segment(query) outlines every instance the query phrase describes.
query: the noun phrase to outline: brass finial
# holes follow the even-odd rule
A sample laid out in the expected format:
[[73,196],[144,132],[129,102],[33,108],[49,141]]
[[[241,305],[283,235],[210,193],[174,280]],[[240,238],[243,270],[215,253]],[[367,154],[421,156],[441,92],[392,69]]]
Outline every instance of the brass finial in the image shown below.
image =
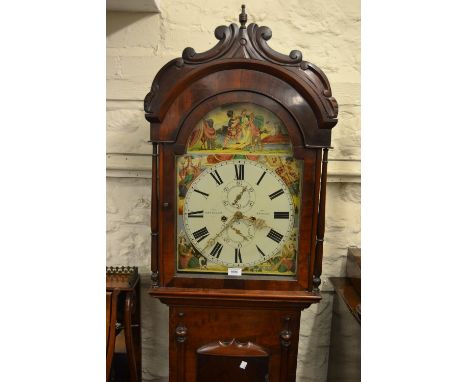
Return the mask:
[[241,25],[240,29],[244,29],[246,28],[247,18],[247,14],[245,12],[245,6],[244,4],[240,7],[242,8],[242,12],[239,15],[239,21]]

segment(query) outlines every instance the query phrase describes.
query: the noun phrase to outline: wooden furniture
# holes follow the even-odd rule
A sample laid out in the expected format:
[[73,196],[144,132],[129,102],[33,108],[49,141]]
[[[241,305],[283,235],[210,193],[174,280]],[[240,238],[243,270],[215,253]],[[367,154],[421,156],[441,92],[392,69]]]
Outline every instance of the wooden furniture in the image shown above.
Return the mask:
[[[229,381],[254,380],[268,369],[268,381],[295,381],[301,311],[322,298],[319,293],[325,225],[325,206],[328,152],[331,141],[331,129],[337,122],[338,107],[325,74],[314,65],[302,59],[302,53],[294,49],[287,56],[272,50],[267,43],[273,33],[268,27],[248,24],[244,5],[239,18],[240,25],[220,26],[214,31],[219,43],[207,52],[198,53],[192,48],[185,48],[181,57],[168,62],[158,73],[144,102],[153,148],[151,223],[151,255],[152,287],[149,293],[169,306],[170,323],[169,328],[170,382],[191,382],[209,378]],[[224,376],[220,374],[224,367],[237,371]],[[245,369],[236,366],[241,359],[248,363]],[[233,342],[230,347],[214,346]],[[201,370],[201,365],[209,365],[209,369]]]
[[327,382],[359,382],[361,379],[360,367],[361,359],[360,344],[361,326],[361,300],[360,296],[361,286],[361,252],[360,248],[349,248],[347,258],[346,277],[342,277],[330,278],[335,290],[336,294],[333,305],[333,310],[329,357]]
[[115,293],[106,291],[106,381],[109,381],[112,362],[114,353],[116,336],[117,310],[118,292]]
[[131,382],[136,382],[141,381],[141,337],[139,295],[140,291],[140,280],[137,267],[106,267],[106,342],[107,346],[106,357],[106,380],[110,381],[112,363],[114,358],[114,354],[116,342],[116,338],[120,330],[123,329],[129,374],[128,379]]

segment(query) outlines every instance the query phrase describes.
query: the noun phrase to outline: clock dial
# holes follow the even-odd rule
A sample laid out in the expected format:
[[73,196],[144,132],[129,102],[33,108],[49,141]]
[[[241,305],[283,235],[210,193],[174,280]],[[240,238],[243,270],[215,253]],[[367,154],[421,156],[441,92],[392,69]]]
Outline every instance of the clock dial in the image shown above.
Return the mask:
[[295,276],[298,262],[299,213],[301,201],[302,160],[295,158],[287,126],[273,111],[253,103],[237,102],[218,106],[211,110],[196,123],[187,142],[186,153],[176,157],[177,217],[177,272],[206,273],[227,273],[230,267],[242,268],[242,275]]
[[183,224],[187,237],[199,253],[209,261],[221,264],[228,267],[251,267],[264,262],[279,253],[293,231],[295,212],[293,198],[288,187],[280,176],[270,168],[259,162],[246,159],[236,159],[223,161],[202,171],[191,184],[186,193],[183,208]]

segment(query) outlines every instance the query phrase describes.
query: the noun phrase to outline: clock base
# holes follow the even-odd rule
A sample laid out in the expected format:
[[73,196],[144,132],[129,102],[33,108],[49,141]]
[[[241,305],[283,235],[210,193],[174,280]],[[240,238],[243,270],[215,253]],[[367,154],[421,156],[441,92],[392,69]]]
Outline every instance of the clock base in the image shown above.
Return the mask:
[[[179,288],[152,288],[150,294],[158,298],[170,308],[169,332],[170,372],[170,382],[196,382],[202,374],[203,378],[219,376],[220,370],[225,369],[233,371],[226,374],[223,380],[237,382],[250,381],[253,375],[268,375],[268,382],[295,382],[300,321],[301,311],[312,304],[320,301],[320,295],[307,292],[298,292],[214,290],[199,290]],[[196,369],[203,366],[203,370]]]

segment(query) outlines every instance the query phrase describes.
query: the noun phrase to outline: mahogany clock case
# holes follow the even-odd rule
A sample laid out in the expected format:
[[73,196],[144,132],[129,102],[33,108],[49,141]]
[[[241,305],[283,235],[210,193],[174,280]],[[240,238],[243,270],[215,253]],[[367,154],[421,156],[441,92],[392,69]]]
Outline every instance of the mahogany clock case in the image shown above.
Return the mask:
[[[151,122],[151,140],[154,145],[153,170],[152,235],[152,270],[158,279],[156,283],[159,287],[234,289],[290,291],[312,290],[314,273],[317,261],[316,251],[323,148],[329,148],[331,136],[331,126],[336,123],[336,103],[332,97],[324,97],[331,92],[324,85],[321,93],[312,87],[310,78],[306,77],[309,83],[292,71],[307,72],[312,64],[291,66],[289,57],[285,66],[267,61],[236,56],[214,60],[195,59],[199,56],[208,56],[206,52],[183,59],[172,60],[159,72],[145,101],[146,118]],[[278,280],[244,277],[239,278],[211,275],[193,276],[177,273],[174,255],[176,251],[176,209],[175,199],[176,191],[175,172],[176,156],[186,153],[187,142],[197,122],[211,110],[224,105],[238,102],[251,103],[268,109],[280,118],[286,127],[292,143],[294,158],[304,161],[303,185],[301,205],[297,276],[294,280]],[[233,31],[239,41],[246,32],[233,24],[225,30]],[[252,36],[259,28],[254,23],[247,28]],[[323,112],[324,104],[331,106],[332,115]],[[325,98],[327,102],[316,102],[319,97]],[[186,49],[182,57],[188,57]]]
[[[176,263],[173,259],[173,255],[176,251],[176,241],[175,234],[176,216],[174,195],[176,195],[175,166],[176,155],[184,154],[186,139],[194,125],[194,120],[198,122],[199,116],[218,106],[242,100],[266,107],[281,116],[287,127],[294,126],[294,120],[284,111],[280,105],[262,95],[241,91],[234,90],[228,93],[217,95],[197,106],[183,124],[177,140],[174,144],[162,144],[159,151],[160,158],[159,163],[160,175],[161,195],[165,204],[160,213],[160,220],[159,229],[160,235],[166,239],[160,253],[159,264],[161,285],[179,287],[218,288],[234,288],[284,290],[305,290],[308,286],[308,258],[311,245],[315,245],[315,241],[301,240],[299,244],[298,257],[297,280],[288,280],[285,287],[285,283],[274,280],[252,279],[246,276],[241,279],[230,279],[227,286],[226,276],[200,275],[194,277],[176,272]],[[315,228],[312,211],[317,209],[320,182],[315,181],[316,167],[321,166],[321,150],[301,150],[297,143],[297,129],[291,129],[291,137],[294,145],[295,157],[304,161],[304,174],[301,205],[305,207],[301,209],[299,238],[310,237]],[[242,76],[243,71],[239,71],[237,75]],[[313,262],[309,265],[313,267]],[[261,73],[258,77],[262,77]]]
[[[150,123],[150,137],[153,145],[152,178],[151,229],[152,235],[151,250],[152,287],[149,293],[170,307],[169,340],[170,368],[170,381],[184,382],[203,381],[220,375],[221,369],[236,367],[236,371],[224,380],[229,381],[236,375],[236,381],[251,380],[249,376],[263,376],[272,382],[294,381],[296,365],[301,311],[321,299],[319,291],[322,262],[325,213],[327,157],[331,141],[331,130],[337,123],[338,104],[332,96],[328,80],[321,70],[311,63],[302,60],[302,54],[294,49],[288,56],[274,51],[266,44],[272,35],[270,28],[253,24],[246,26],[247,16],[243,10],[239,16],[240,25],[220,26],[214,31],[219,43],[207,52],[197,53],[191,48],[185,48],[181,57],[168,62],[157,74],[145,99],[146,118]],[[178,156],[185,155],[190,137],[199,121],[212,110],[237,103],[256,105],[274,114],[286,128],[291,144],[291,155],[302,164],[302,170],[296,268],[293,276],[283,277],[256,275],[229,276],[225,274],[194,273],[180,272],[177,267],[177,170],[176,161]],[[236,365],[239,355],[252,361],[253,369],[241,371]],[[204,373],[199,365],[210,365],[212,372]]]

